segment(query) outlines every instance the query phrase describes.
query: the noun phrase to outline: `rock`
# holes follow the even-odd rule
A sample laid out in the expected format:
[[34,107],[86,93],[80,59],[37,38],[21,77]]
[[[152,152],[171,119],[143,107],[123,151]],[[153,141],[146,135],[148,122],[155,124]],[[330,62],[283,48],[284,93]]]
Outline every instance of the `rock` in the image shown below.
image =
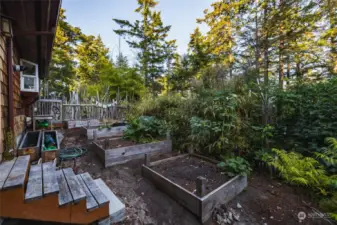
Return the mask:
[[237,221],[241,220],[240,219],[240,216],[237,214],[233,214],[234,219]]
[[282,208],[278,206],[277,205],[277,210],[281,210]]
[[233,213],[231,212],[229,212],[228,215],[229,220],[233,221]]
[[217,223],[220,224],[222,223],[223,219],[219,214],[216,215],[217,219]]
[[237,208],[239,209],[243,208],[242,207],[239,202],[237,204]]
[[274,217],[272,216],[270,216],[270,219],[274,219]]

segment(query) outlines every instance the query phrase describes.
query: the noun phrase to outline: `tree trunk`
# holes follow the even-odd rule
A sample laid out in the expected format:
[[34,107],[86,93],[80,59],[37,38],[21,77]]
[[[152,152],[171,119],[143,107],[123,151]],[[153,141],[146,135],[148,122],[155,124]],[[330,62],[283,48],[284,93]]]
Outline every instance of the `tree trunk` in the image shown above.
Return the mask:
[[[280,17],[281,20],[280,25],[279,36],[280,34],[279,47],[279,87],[282,91],[284,84],[283,86],[284,78],[284,63],[283,59],[284,43],[284,30],[283,23],[282,21],[283,17]],[[284,0],[280,0],[280,10],[281,14],[283,12],[284,4]]]
[[259,61],[260,55],[259,36],[258,27],[258,20],[257,11],[255,14],[255,43],[256,41],[255,46],[256,44],[255,49],[255,66],[257,75],[259,75],[260,69],[260,65]]
[[287,59],[287,73],[286,71],[287,79],[287,85],[289,85],[290,81],[290,71],[291,67],[290,62],[290,57],[288,54]]
[[266,3],[264,7],[264,27],[265,31],[264,31],[266,34],[264,38],[264,91],[263,118],[263,124],[266,125],[268,124],[269,120],[269,98],[268,94],[269,76],[269,42],[268,37],[269,39],[269,34],[267,25],[268,13],[268,0],[266,0]]
[[[336,36],[332,34],[330,34],[330,46],[331,44],[330,53],[330,60],[329,71],[331,74],[332,75],[336,75],[337,73],[337,44],[335,40]],[[330,28],[331,31],[335,29],[337,25],[337,19],[335,13],[336,9],[337,5],[336,7],[337,2],[334,0],[328,0],[328,14],[329,18]]]

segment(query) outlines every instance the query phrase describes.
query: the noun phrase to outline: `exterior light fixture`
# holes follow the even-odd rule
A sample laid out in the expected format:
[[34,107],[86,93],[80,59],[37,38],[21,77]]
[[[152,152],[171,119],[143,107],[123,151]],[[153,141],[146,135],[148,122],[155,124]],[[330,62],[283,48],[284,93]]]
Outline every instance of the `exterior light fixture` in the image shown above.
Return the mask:
[[1,32],[4,36],[8,37],[12,37],[13,35],[12,28],[12,24],[10,19],[5,17],[1,17]]

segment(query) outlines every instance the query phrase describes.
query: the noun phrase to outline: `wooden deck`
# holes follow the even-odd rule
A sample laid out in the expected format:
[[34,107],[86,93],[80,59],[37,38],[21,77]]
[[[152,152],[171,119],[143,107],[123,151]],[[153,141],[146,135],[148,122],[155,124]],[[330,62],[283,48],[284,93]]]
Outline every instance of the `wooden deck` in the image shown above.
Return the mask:
[[30,166],[30,155],[18,157],[11,161],[3,162],[0,166],[0,217],[9,218],[34,220],[78,224],[89,224],[109,217],[109,200],[89,174],[87,173],[76,175],[71,168],[57,170],[53,162],[49,162]]

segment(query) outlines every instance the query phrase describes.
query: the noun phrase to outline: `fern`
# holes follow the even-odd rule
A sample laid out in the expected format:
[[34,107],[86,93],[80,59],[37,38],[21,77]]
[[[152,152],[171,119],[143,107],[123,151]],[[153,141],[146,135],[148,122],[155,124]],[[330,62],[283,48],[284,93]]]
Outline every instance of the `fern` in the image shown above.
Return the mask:
[[308,186],[316,189],[322,192],[320,189],[324,190],[328,183],[329,179],[325,172],[324,168],[320,165],[318,161],[313,158],[307,157],[303,157],[300,153],[291,152],[287,153],[287,152],[283,150],[274,149],[271,151],[277,155],[272,159],[269,158],[266,162],[277,170],[281,177],[282,177],[289,183],[293,185],[304,186]]

